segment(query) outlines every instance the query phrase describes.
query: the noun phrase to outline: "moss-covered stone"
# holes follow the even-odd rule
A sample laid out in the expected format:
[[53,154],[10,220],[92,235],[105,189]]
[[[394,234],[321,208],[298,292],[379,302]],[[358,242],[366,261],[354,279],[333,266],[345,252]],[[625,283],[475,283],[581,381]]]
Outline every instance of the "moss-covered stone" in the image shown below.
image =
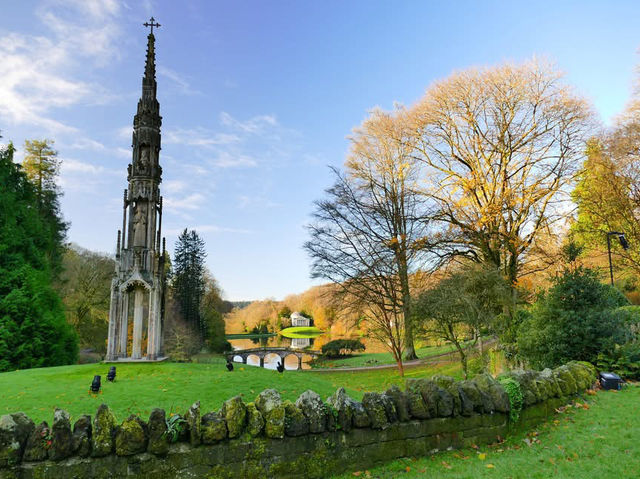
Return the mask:
[[295,404],[302,412],[307,419],[309,426],[309,431],[314,434],[325,432],[328,412],[327,407],[318,394],[311,390],[307,390],[300,395],[296,401]]
[[260,435],[264,429],[265,423],[264,419],[262,415],[258,410],[253,402],[251,402],[246,405],[247,421],[247,431],[251,437],[255,437]]
[[284,426],[285,412],[281,397],[278,391],[272,389],[268,389],[260,393],[255,401],[255,405],[261,413],[265,421],[265,433],[267,437],[276,438],[284,438]]
[[309,423],[307,419],[300,409],[294,405],[291,401],[287,400],[283,402],[285,410],[285,434],[292,437],[301,436],[309,433]]
[[0,417],[0,467],[6,467],[20,462],[28,439],[35,428],[34,422],[23,413],[14,413],[16,414],[5,415]]
[[91,438],[92,434],[91,417],[88,415],[83,415],[78,418],[73,427],[73,433],[72,438],[74,454],[84,458],[89,456],[91,452]]
[[484,373],[476,376],[473,380],[479,390],[488,395],[495,411],[503,413],[508,413],[510,410],[510,404],[508,395],[500,383],[488,374]]
[[194,447],[198,446],[201,442],[201,424],[200,401],[197,401],[191,405],[185,416],[188,428],[189,434],[189,439],[190,445]]
[[371,427],[374,429],[385,429],[389,425],[384,402],[380,394],[372,392],[366,392],[363,396],[362,403],[371,421]]
[[479,414],[485,413],[489,414],[494,411],[494,406],[489,395],[479,388],[477,386],[475,382],[468,380],[458,382],[458,386],[462,392],[463,391],[466,396],[470,400],[473,405],[473,411]]
[[367,428],[371,426],[371,421],[362,403],[357,401],[352,401],[352,423],[353,427],[358,428]]
[[339,388],[336,392],[327,399],[327,403],[330,408],[330,413],[335,416],[327,418],[330,425],[332,421],[341,429],[345,431],[351,430],[353,419],[353,399],[348,396],[344,388]]
[[118,456],[128,456],[143,452],[147,449],[147,439],[148,435],[147,426],[138,416],[131,415],[121,424],[116,433],[115,444],[115,451]]
[[428,419],[432,417],[430,412],[422,397],[422,395],[420,391],[416,389],[407,387],[405,394],[407,398],[409,410],[411,417],[419,419]]
[[44,421],[37,426],[36,426],[27,441],[24,453],[23,460],[27,462],[42,461],[47,459],[49,450],[51,443],[51,431],[46,421]]
[[503,376],[510,377],[519,383],[522,394],[525,407],[531,406],[541,401],[543,396],[539,391],[536,379],[537,374],[533,371],[515,370],[504,374]]
[[224,402],[221,411],[222,416],[224,417],[227,425],[228,433],[228,438],[234,438],[240,436],[245,428],[247,416],[247,409],[240,396],[236,396]]
[[393,385],[382,395],[390,399],[389,400],[393,403],[398,420],[402,422],[406,422],[410,420],[411,416],[409,410],[409,402],[407,397],[405,393],[399,389],[397,385]]
[[114,449],[115,441],[114,443],[115,432],[117,424],[115,416],[106,404],[102,404],[98,409],[93,421],[92,434],[92,457],[100,457],[108,455],[112,453]]
[[156,455],[163,456],[167,454],[169,450],[170,438],[167,431],[166,414],[163,409],[156,408],[151,411],[148,424],[148,444],[147,451]]
[[[428,412],[428,417],[448,417],[453,415],[454,409],[454,400],[452,394],[447,390],[439,386],[435,381],[422,378],[420,379],[409,379],[406,381],[407,389],[417,391],[421,394],[424,404]],[[455,390],[455,384],[451,387]]]
[[554,375],[559,384],[563,396],[567,396],[575,394],[578,390],[578,387],[574,377],[570,370],[565,366],[560,366],[553,370]]
[[214,444],[226,438],[227,436],[227,428],[225,420],[216,412],[211,412],[202,416],[201,425],[201,437],[202,443],[209,445],[210,444]]
[[597,378],[596,374],[594,372],[595,368],[589,363],[585,362],[571,361],[566,366],[572,374],[576,382],[577,387],[579,391],[590,389],[593,385]]
[[56,408],[54,414],[54,419],[51,431],[51,436],[52,442],[48,452],[49,452],[49,458],[53,460],[61,460],[70,456],[73,454],[73,434],[71,429],[70,416],[66,411]]
[[549,394],[549,398],[554,398],[561,397],[563,394],[559,384],[552,370],[547,368],[539,373],[539,379],[546,381]]
[[[436,385],[450,394],[452,402],[452,412],[451,416],[456,416],[462,414],[463,409],[462,400],[457,383],[455,379],[449,376],[439,375],[434,375],[431,379]],[[468,410],[468,404],[467,407]]]

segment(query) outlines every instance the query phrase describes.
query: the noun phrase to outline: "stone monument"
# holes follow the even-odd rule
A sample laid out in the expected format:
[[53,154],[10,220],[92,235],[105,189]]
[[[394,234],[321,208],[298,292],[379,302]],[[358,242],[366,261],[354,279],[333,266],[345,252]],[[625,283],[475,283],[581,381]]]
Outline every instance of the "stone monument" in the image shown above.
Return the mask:
[[[161,146],[159,103],[156,98],[155,57],[153,28],[161,26],[153,18],[143,26],[152,27],[148,37],[145,71],[142,83],[142,93],[133,122],[132,161],[128,168],[128,189],[124,189],[123,228],[118,231],[116,253],[116,271],[112,282],[108,332],[107,361],[126,360],[160,360],[163,355],[163,326],[165,279],[164,269],[165,239],[161,243],[162,198],[159,191],[162,169],[159,164],[159,154]],[[132,341],[130,346],[128,330],[131,316],[133,322]],[[146,356],[143,355],[146,319]]]

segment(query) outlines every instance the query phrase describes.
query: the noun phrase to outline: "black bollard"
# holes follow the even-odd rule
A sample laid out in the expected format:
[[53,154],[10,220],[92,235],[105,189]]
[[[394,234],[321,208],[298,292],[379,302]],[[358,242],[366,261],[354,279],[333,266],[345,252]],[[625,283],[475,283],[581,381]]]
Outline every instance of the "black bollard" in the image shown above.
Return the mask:
[[232,363],[228,358],[227,360],[226,367],[228,371],[233,371],[234,367]]
[[107,375],[107,380],[111,382],[112,382],[115,380],[116,376],[116,368],[115,366],[111,366]]
[[101,376],[99,375],[95,375],[93,380],[91,384],[91,392],[96,394],[100,391],[101,383]]

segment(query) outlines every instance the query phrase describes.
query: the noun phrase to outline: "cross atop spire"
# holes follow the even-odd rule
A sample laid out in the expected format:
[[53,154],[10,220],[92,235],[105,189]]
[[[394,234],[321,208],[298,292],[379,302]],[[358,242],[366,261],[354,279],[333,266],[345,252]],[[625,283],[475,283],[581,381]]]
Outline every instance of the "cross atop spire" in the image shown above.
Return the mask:
[[154,17],[151,17],[149,22],[145,22],[143,25],[143,26],[148,27],[152,28],[151,29],[150,33],[153,34],[153,29],[154,27],[159,28],[161,25],[158,23],[156,23]]

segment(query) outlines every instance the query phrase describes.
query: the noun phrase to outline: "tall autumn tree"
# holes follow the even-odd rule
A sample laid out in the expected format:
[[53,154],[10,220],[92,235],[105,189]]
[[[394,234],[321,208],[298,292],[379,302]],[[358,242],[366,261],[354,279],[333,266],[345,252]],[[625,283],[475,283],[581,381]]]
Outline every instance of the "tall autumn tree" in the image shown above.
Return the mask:
[[402,111],[388,113],[377,110],[354,132],[350,154],[343,173],[335,169],[336,183],[326,191],[327,198],[316,203],[313,222],[308,228],[311,239],[304,245],[312,260],[312,276],[328,279],[337,284],[343,293],[342,298],[347,305],[358,308],[369,324],[368,330],[390,349],[402,372],[402,353],[406,350],[410,358],[415,356],[410,309],[410,276],[417,268],[423,256],[423,244],[427,229],[425,200],[416,187],[419,177],[419,168],[410,155],[411,147],[404,140],[406,131],[400,119]]
[[626,110],[617,120],[612,128],[599,137],[592,138],[588,143],[587,152],[587,159],[579,173],[579,181],[571,195],[578,208],[578,214],[572,230],[576,237],[590,252],[605,255],[607,251],[607,233],[614,231],[624,233],[631,247],[625,251],[615,240],[611,242],[613,252],[618,258],[613,264],[631,268],[636,274],[640,273],[640,106],[640,100],[632,100]]
[[52,287],[53,268],[51,254],[58,244],[58,238],[51,226],[50,220],[41,209],[38,192],[20,166],[13,162],[14,147],[10,144],[7,148],[0,150],[0,237],[0,371],[69,364],[76,360],[78,348],[74,331],[66,321],[62,303]]
[[39,208],[55,240],[49,253],[54,274],[58,275],[62,269],[62,263],[65,249],[64,245],[68,225],[63,219],[60,207],[60,198],[62,194],[57,183],[61,163],[58,157],[58,152],[53,149],[54,140],[45,139],[41,140],[25,140],[24,149],[24,159],[22,163],[23,170],[36,189]]
[[189,232],[186,228],[180,235],[176,244],[173,261],[172,288],[174,297],[179,307],[182,318],[198,335],[201,343],[206,337],[207,328],[201,312],[201,305],[205,289],[205,267],[204,262],[206,255],[204,242],[194,229]]
[[429,173],[424,193],[438,205],[436,219],[441,228],[435,242],[444,261],[460,254],[476,261],[495,265],[513,285],[526,267],[527,255],[541,234],[550,232],[567,214],[568,193],[575,173],[584,155],[584,141],[591,122],[591,113],[587,103],[562,81],[562,75],[548,65],[535,61],[517,65],[507,64],[493,68],[465,70],[431,86],[424,97],[412,108],[411,117],[416,157],[424,163]]

